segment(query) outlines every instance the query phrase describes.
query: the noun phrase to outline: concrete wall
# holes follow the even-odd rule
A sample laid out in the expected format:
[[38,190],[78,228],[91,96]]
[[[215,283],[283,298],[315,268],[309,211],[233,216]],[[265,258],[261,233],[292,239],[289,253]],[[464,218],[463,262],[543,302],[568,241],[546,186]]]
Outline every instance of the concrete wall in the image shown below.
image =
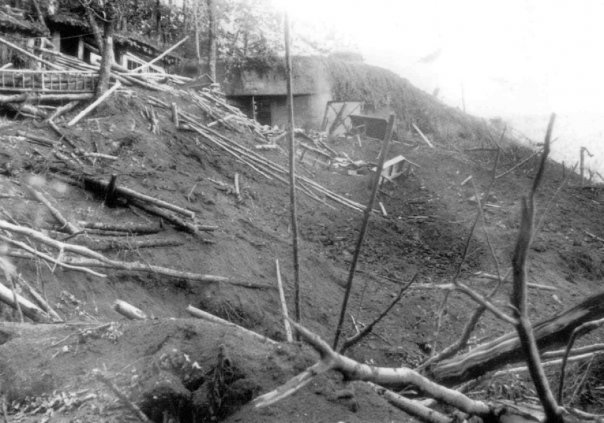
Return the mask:
[[[323,94],[304,95],[294,96],[294,116],[295,126],[299,128],[320,130],[326,105],[331,98],[330,94]],[[281,97],[277,97],[271,104],[272,126],[277,125],[281,128],[287,127],[288,121],[288,115],[285,96]]]
[[[295,126],[299,128],[320,130],[327,102],[331,100],[331,95],[327,93],[320,93],[309,95],[298,95],[294,96],[294,114]],[[288,116],[286,96],[281,95],[277,96],[256,96],[255,101],[269,102],[270,120],[266,121],[258,116],[259,122],[273,126],[277,125],[281,128],[286,128],[288,124]],[[235,97],[228,97],[230,103],[241,109],[250,118],[253,116],[251,106],[252,100],[252,96],[237,96]]]

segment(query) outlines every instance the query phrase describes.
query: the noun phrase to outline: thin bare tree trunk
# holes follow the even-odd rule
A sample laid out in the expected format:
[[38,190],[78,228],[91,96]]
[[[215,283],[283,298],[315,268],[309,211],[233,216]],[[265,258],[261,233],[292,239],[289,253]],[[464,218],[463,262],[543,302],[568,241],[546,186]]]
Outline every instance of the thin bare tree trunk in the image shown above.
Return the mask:
[[99,27],[94,17],[92,10],[88,7],[86,7],[86,17],[89,24],[92,30],[93,35],[97,44],[99,51],[102,56],[104,49],[104,44],[102,35]]
[[194,23],[194,32],[195,52],[195,56],[197,60],[198,68],[198,73],[201,74],[201,69],[202,61],[200,49],[200,28],[199,9],[199,5],[194,3],[193,2],[192,7]]
[[395,115],[391,114],[389,119],[385,137],[380,151],[379,162],[375,172],[372,191],[367,205],[365,209],[364,216],[351,265],[347,281],[346,288],[340,312],[339,319],[334,338],[333,345],[333,349],[336,350],[344,321],[347,307],[347,303],[351,292],[355,272],[358,261],[367,230],[368,224],[379,188],[383,167],[393,133],[395,120]]
[[295,186],[296,182],[295,156],[294,121],[294,112],[292,88],[292,64],[290,50],[290,30],[288,14],[285,13],[284,28],[286,69],[287,95],[287,100],[289,124],[288,132],[289,148],[289,162],[290,170],[289,174],[290,190],[290,205],[294,272],[294,288],[295,318],[298,323],[301,318],[300,293],[299,268],[297,210]]
[[561,410],[557,403],[549,384],[542,365],[532,325],[528,317],[527,300],[527,268],[528,254],[533,235],[535,207],[534,197],[543,175],[549,150],[552,130],[556,114],[551,115],[544,144],[544,148],[539,169],[534,179],[533,186],[528,198],[524,197],[521,204],[521,220],[519,234],[512,261],[513,267],[513,289],[510,300],[514,308],[514,313],[518,321],[516,328],[527,363],[528,368],[538,396],[546,414],[546,423],[560,423],[564,421],[561,414]]
[[95,95],[98,98],[104,94],[107,91],[109,83],[111,71],[111,67],[114,61],[113,40],[113,35],[115,22],[113,16],[104,23],[103,49],[99,72],[99,80],[96,88]]
[[216,5],[215,0],[207,0],[208,16],[208,58],[209,72],[210,76],[215,83],[216,81],[216,63],[217,59],[216,42]]

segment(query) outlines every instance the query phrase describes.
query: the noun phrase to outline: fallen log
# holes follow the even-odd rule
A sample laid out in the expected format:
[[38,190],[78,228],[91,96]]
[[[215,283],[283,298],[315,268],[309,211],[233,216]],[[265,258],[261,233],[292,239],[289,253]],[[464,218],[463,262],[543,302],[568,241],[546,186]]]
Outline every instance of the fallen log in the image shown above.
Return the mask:
[[24,315],[35,322],[44,323],[50,323],[52,320],[49,315],[40,308],[20,295],[15,293],[10,289],[2,284],[0,284],[0,301],[1,301],[16,309],[19,307]]
[[[195,218],[195,213],[191,211],[167,202],[141,193],[126,187],[120,186],[116,186],[115,190],[116,194],[129,200],[138,200],[173,211],[193,219]],[[96,193],[101,192],[105,192],[110,183],[86,176],[87,177],[83,177],[84,184],[84,188],[92,191]]]
[[123,232],[131,234],[155,234],[160,232],[163,230],[158,225],[154,225],[130,223],[121,224],[100,222],[78,221],[77,224],[83,228],[100,230],[105,231]]
[[188,313],[197,318],[226,326],[232,327],[253,337],[272,344],[277,344],[277,342],[267,337],[250,330],[231,322],[192,306],[193,305],[189,305],[186,310]]
[[[477,347],[465,354],[434,364],[427,369],[427,373],[436,381],[448,385],[456,385],[481,376],[505,365],[521,361],[525,359],[516,331],[506,334],[492,341]],[[541,351],[552,348],[566,345],[574,329],[586,322],[596,320],[604,317],[604,290],[587,298],[580,303],[556,315],[533,325],[534,335],[538,346]]]
[[63,322],[64,320],[48,303],[39,292],[35,289],[24,279],[20,275],[16,277],[16,280],[23,290],[25,292],[29,295],[38,306],[52,318],[54,322]]
[[115,311],[131,320],[145,320],[149,317],[141,310],[124,301],[118,299],[114,302],[113,307]]
[[91,99],[93,95],[88,93],[47,94],[35,93],[19,93],[21,94],[0,95],[0,103],[19,103],[29,101],[38,104],[42,102],[71,101],[77,101]]
[[48,147],[54,148],[57,146],[57,142],[54,141],[50,139],[34,134],[27,133],[19,130],[17,133],[18,136],[26,138],[38,144]]
[[14,240],[4,236],[0,235],[0,239],[21,249],[26,251],[27,253],[15,250],[9,250],[7,253],[8,256],[16,258],[32,260],[38,257],[48,261],[54,264],[66,269],[79,271],[93,275],[104,279],[106,275],[99,273],[87,268],[83,267],[69,265],[58,259],[42,252],[22,242]]
[[54,218],[62,225],[62,229],[64,229],[70,234],[75,234],[81,231],[80,229],[67,220],[61,213],[58,209],[56,209],[44,195],[36,190],[31,186],[25,183],[23,184],[34,197],[37,200],[46,206]]
[[123,236],[121,237],[106,238],[100,239],[89,237],[82,238],[77,240],[77,243],[96,251],[125,250],[134,250],[146,248],[151,248],[170,247],[184,245],[184,240],[172,238],[142,237],[135,238]]
[[24,116],[32,118],[39,118],[44,119],[48,116],[46,112],[40,108],[27,103],[6,103],[6,106],[16,112]]
[[200,231],[207,230],[212,231],[218,228],[214,226],[209,226],[197,225],[193,223],[187,222],[170,213],[152,205],[146,204],[144,202],[133,200],[133,205],[147,212],[158,216],[173,224],[178,229],[185,231],[194,235],[200,236]]
[[53,120],[59,117],[63,114],[70,111],[76,107],[77,107],[80,102],[79,100],[73,100],[64,105],[57,108],[47,119],[48,120]]
[[74,142],[68,137],[67,136],[52,120],[47,121],[47,123],[60,138],[60,141],[77,152],[81,152],[81,151]]
[[321,360],[316,363],[274,390],[255,398],[251,403],[257,408],[268,406],[290,396],[310,382],[316,376],[331,370],[339,371],[347,380],[355,380],[368,381],[385,386],[391,386],[398,387],[412,385],[428,396],[453,406],[466,413],[486,418],[493,417],[494,411],[490,405],[481,401],[474,400],[455,390],[437,384],[409,368],[405,367],[393,368],[377,367],[358,362],[336,352],[321,338],[295,322],[290,321],[302,338],[320,354]]
[[[201,274],[137,262],[127,262],[111,259],[86,247],[78,245],[66,243],[53,239],[42,233],[33,229],[12,224],[4,220],[0,219],[0,228],[18,234],[23,235],[57,249],[63,253],[71,253],[80,255],[92,260],[85,261],[69,259],[61,254],[61,260],[53,259],[57,262],[60,262],[63,266],[67,265],[99,267],[110,268],[129,271],[147,272],[174,278],[207,283],[225,283],[255,289],[275,289],[273,286],[235,280],[222,276]],[[13,244],[18,246],[33,254],[32,248],[23,244],[0,235],[0,238],[8,240]]]

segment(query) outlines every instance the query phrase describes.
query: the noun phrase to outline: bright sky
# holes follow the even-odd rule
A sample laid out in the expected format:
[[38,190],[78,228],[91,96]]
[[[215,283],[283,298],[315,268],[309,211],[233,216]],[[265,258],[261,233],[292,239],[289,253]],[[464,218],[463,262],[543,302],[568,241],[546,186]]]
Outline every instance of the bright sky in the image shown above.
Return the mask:
[[[552,154],[556,159],[571,162],[577,161],[579,145],[587,146],[595,156],[589,162],[604,175],[604,52],[601,44],[604,40],[604,0],[509,0],[503,1],[479,0],[273,0],[279,8],[287,8],[294,23],[293,33],[302,32],[308,26],[337,33],[357,46],[367,63],[378,65],[395,71],[429,93],[439,87],[440,99],[452,106],[462,107],[462,86],[467,112],[484,117],[502,116],[535,140],[541,141],[549,114],[554,111],[560,116],[554,133],[559,139]],[[541,119],[527,119],[525,115],[541,115]]]
[[[311,24],[336,31],[356,44],[367,62],[392,69],[430,93],[438,87],[445,101],[453,106],[461,105],[461,88],[463,84],[468,111],[483,115],[522,113],[547,113],[554,111],[564,113],[602,111],[604,64],[600,44],[604,38],[604,2],[600,0],[509,0],[505,1],[473,0],[430,0],[414,1],[380,0],[274,0],[279,6],[289,9],[292,20],[300,26]],[[434,59],[427,64],[421,60],[432,55]]]

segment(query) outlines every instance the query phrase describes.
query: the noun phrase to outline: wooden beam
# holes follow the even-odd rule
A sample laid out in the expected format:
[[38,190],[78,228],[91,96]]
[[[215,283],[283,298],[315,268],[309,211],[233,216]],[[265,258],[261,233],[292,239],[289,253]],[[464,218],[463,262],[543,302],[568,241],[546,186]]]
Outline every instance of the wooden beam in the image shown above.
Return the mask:
[[135,73],[145,68],[146,68],[160,60],[168,54],[184,43],[189,37],[190,36],[187,36],[181,40],[165,51],[154,59],[128,72],[131,73]]
[[122,86],[119,79],[113,86],[97,99],[83,110],[69,122],[66,126],[69,127],[74,125],[79,122],[82,118],[88,114],[107,98],[116,90]]

